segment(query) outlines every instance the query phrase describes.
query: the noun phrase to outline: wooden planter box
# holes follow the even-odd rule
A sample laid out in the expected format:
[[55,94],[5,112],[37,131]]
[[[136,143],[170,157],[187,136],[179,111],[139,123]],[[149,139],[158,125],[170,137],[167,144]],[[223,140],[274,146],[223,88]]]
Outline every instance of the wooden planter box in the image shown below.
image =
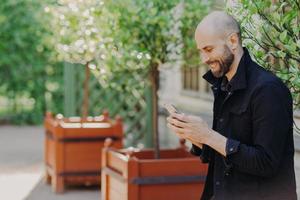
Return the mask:
[[148,150],[135,151],[129,150],[117,150],[114,148],[109,147],[111,142],[106,141],[106,147],[102,151],[102,171],[101,192],[102,196],[100,200],[166,200],[170,199],[175,200],[199,200],[202,193],[207,172],[207,165],[201,163],[199,157],[192,156],[186,149],[184,142],[180,148],[176,149],[160,150],[161,159],[154,159],[154,150]]
[[44,154],[46,169],[46,181],[52,184],[53,190],[58,193],[64,192],[65,185],[87,185],[100,184],[101,176],[101,152],[105,139],[108,137],[114,139],[114,148],[122,148],[123,129],[121,119],[117,117],[115,121],[110,120],[107,112],[98,117],[90,117],[84,120],[78,117],[76,118],[64,118],[60,115],[53,117],[51,113],[47,113],[44,121],[45,133],[45,142],[44,146],[45,150]]

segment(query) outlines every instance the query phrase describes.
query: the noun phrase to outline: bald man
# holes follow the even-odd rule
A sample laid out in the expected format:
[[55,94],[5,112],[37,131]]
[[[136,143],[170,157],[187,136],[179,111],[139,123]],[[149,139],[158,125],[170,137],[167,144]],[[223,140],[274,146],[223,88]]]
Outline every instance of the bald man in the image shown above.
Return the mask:
[[201,157],[203,162],[209,163],[209,167],[204,190],[201,199],[206,200],[254,200],[258,199],[275,200],[297,200],[294,167],[293,119],[292,100],[290,92],[281,80],[252,61],[246,48],[242,47],[239,25],[233,17],[223,12],[213,12],[204,18],[197,27],[195,34],[195,38],[202,62],[208,65],[210,70],[202,77],[211,84],[214,96],[213,121],[213,128],[209,128],[206,122],[200,117],[186,114],[173,112],[168,118],[168,127],[180,137],[191,141],[193,146],[190,152]]

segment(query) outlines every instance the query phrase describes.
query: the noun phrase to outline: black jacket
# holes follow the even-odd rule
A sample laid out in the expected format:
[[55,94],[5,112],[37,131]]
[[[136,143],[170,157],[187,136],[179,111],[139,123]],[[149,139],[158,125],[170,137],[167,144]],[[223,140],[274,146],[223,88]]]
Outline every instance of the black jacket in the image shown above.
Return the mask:
[[283,84],[281,80],[252,61],[246,49],[244,49],[244,54],[240,62],[236,73],[229,83],[224,86],[224,78],[215,78],[210,71],[205,74],[203,78],[212,84],[212,88],[214,95],[214,108],[213,129],[228,138],[226,146],[226,150],[227,156],[225,157],[205,145],[202,150],[193,145],[191,152],[196,155],[200,156],[203,162],[209,162],[209,169],[203,194],[201,200],[207,200],[212,198],[216,200],[253,200],[257,199],[280,200],[297,200],[294,166],[293,120],[292,99],[291,95],[287,87]]

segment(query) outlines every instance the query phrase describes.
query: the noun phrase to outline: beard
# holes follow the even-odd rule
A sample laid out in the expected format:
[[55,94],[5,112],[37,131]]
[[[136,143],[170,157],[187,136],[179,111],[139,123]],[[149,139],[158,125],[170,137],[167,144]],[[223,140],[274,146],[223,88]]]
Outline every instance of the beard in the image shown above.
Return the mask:
[[219,78],[223,76],[229,71],[230,67],[232,64],[234,60],[234,55],[226,45],[224,45],[224,50],[223,54],[220,59],[216,59],[208,62],[206,63],[210,65],[215,63],[219,65],[219,70],[215,71],[211,70],[212,74],[217,78]]

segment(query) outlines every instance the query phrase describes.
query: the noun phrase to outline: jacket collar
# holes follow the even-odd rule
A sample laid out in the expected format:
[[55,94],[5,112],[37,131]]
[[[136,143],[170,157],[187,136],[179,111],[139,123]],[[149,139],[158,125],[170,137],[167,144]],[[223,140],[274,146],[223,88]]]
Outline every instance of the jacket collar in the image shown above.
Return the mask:
[[[249,63],[252,61],[247,49],[243,47],[244,53],[239,63],[237,70],[235,74],[228,84],[230,84],[230,90],[233,91],[237,90],[244,89],[247,87],[247,76],[246,76]],[[218,86],[221,84],[223,77],[218,78],[214,77],[210,69],[208,72],[203,75],[203,78],[208,82],[214,86]]]

